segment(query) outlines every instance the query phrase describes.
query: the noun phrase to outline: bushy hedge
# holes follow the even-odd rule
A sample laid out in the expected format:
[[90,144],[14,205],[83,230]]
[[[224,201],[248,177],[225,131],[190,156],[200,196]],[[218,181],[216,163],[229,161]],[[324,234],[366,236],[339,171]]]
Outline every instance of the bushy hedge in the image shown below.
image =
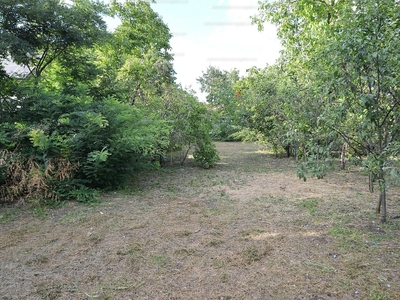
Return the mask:
[[26,197],[43,196],[56,199],[76,198],[79,190],[116,188],[123,185],[127,179],[135,170],[145,167],[141,158],[157,153],[159,145],[168,145],[169,127],[165,121],[145,116],[142,111],[133,106],[119,102],[111,98],[101,102],[94,102],[89,97],[81,98],[72,96],[42,94],[38,96],[27,97],[14,112],[13,118],[0,124],[1,128],[0,144],[2,149],[0,164],[0,182],[2,199],[10,201]]

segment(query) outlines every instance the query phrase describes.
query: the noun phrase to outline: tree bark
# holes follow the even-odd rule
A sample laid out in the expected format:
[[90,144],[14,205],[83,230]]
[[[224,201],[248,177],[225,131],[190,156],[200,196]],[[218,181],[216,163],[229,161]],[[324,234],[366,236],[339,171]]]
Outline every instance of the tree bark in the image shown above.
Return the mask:
[[387,216],[386,213],[386,191],[384,187],[383,191],[382,189],[380,194],[381,210],[381,223],[385,223],[386,221]]
[[376,209],[376,213],[380,214],[381,216],[381,223],[385,223],[387,218],[386,201],[386,185],[383,174],[379,174],[378,177],[379,184],[380,188],[380,193],[378,203]]
[[371,171],[369,174],[369,189],[370,193],[373,193],[374,191],[374,186],[375,176]]
[[287,158],[289,158],[291,154],[291,147],[292,146],[288,145],[286,147],[285,145],[286,155],[287,153]]
[[376,213],[379,214],[380,214],[381,210],[382,198],[382,192],[379,196],[379,198],[376,208]]
[[341,156],[341,169],[343,170],[345,169],[346,157],[348,149],[348,144],[349,143],[345,142],[342,147]]

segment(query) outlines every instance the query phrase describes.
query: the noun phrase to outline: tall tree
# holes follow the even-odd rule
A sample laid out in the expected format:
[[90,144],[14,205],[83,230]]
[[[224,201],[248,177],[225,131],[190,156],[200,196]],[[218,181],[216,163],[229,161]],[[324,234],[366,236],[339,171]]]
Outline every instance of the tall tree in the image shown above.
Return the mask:
[[[307,0],[291,1],[284,0],[271,3],[265,1],[260,6],[260,14],[253,20],[261,26],[266,19],[278,25],[279,34],[285,47],[284,56],[286,62],[285,67],[291,70],[292,76],[307,92],[307,101],[318,108],[311,117],[315,118],[314,128],[320,133],[332,138],[339,136],[346,142],[358,156],[367,170],[377,176],[380,190],[377,212],[381,212],[381,221],[386,222],[386,189],[388,178],[398,178],[399,113],[400,106],[399,97],[399,56],[400,8],[396,0],[315,1]],[[317,152],[328,153],[332,143],[328,143],[325,148],[314,136],[312,142],[319,147]],[[307,172],[307,165],[303,165],[303,171]]]
[[74,0],[71,5],[59,0],[24,0],[20,1],[12,0],[3,0],[0,5],[0,51],[7,54],[16,62],[27,66],[33,76],[39,77],[45,69],[50,64],[56,59],[64,55],[68,54],[71,49],[78,48],[91,45],[98,40],[101,35],[105,34],[106,30],[106,25],[102,18],[101,14],[104,10],[104,6],[98,2],[87,0]]
[[98,92],[100,96],[108,94],[120,95],[125,94],[124,100],[133,103],[137,100],[145,100],[152,95],[156,95],[160,96],[164,87],[169,84],[173,83],[175,79],[175,72],[172,65],[173,57],[169,51],[171,50],[170,41],[171,35],[167,26],[156,12],[153,11],[149,3],[141,0],[137,1],[130,0],[123,3],[115,1],[111,3],[110,13],[118,18],[122,22],[112,34],[112,38],[98,47],[99,66],[103,71],[102,75],[98,78]]
[[282,111],[279,107],[279,103],[277,93],[279,80],[276,72],[276,68],[268,66],[262,69],[254,67],[247,70],[247,75],[240,79],[235,85],[236,95],[239,96],[240,101],[237,106],[240,111],[241,118],[239,120],[242,130],[234,135],[240,137],[244,140],[251,140],[266,144],[264,143],[272,144],[275,151],[277,152],[284,142],[279,136],[278,132],[274,129],[282,126]]
[[233,140],[232,134],[238,131],[238,120],[240,117],[238,113],[238,104],[240,101],[240,95],[235,92],[235,85],[240,79],[238,70],[235,69],[230,71],[221,70],[216,67],[210,66],[197,80],[201,86],[201,91],[207,93],[206,100],[214,109],[216,113],[216,118],[214,132],[214,138],[224,140]]

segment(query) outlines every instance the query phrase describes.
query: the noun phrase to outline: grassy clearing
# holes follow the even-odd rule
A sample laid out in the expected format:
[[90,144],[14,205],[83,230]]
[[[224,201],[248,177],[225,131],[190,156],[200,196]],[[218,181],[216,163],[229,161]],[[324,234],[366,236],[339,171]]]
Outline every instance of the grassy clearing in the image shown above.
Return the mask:
[[[31,208],[0,207],[0,260],[0,299],[376,299],[400,299],[400,219],[391,219],[383,226],[374,212],[377,195],[368,193],[367,179],[354,170],[334,172],[322,180],[301,181],[296,178],[294,161],[284,158],[277,158],[253,144],[229,143],[216,143],[223,160],[212,170],[203,170],[190,165],[183,167],[177,166],[141,173],[126,190],[103,195],[100,202],[90,206],[72,203],[57,207],[39,206]],[[389,198],[389,214],[400,215],[400,189],[391,187]]]

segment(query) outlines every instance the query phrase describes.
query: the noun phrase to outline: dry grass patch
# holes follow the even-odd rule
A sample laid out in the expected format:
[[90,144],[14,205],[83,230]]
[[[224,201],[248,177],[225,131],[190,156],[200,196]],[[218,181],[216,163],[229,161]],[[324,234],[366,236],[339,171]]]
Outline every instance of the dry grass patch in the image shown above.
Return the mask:
[[[374,212],[377,195],[368,193],[367,178],[352,170],[333,172],[324,179],[304,182],[296,178],[294,160],[284,158],[277,158],[253,144],[231,143],[217,143],[222,160],[214,169],[204,170],[190,165],[183,167],[178,166],[139,174],[125,191],[103,195],[101,202],[91,206],[70,204],[54,209],[43,207],[35,210],[7,206],[0,209],[0,257],[0,299],[307,299],[400,299],[400,219],[391,219],[383,226]],[[389,214],[400,215],[400,189],[391,187],[388,197]]]

